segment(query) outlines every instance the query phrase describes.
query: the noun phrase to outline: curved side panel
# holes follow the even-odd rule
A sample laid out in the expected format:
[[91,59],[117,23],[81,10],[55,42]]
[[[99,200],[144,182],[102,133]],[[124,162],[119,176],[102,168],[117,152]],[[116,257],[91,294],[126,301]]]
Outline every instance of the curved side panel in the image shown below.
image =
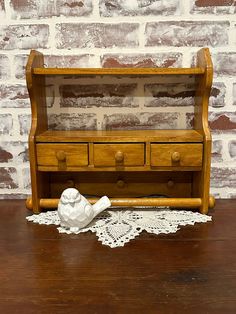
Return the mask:
[[195,102],[194,130],[202,131],[205,137],[211,139],[211,136],[208,124],[208,113],[209,99],[212,85],[213,75],[213,66],[211,58],[209,48],[204,48],[199,50],[197,56],[197,66],[205,69],[204,75],[197,77],[198,83],[198,87],[196,91]]
[[31,127],[29,135],[29,142],[30,165],[31,177],[32,199],[33,211],[36,213],[40,212],[40,198],[44,196],[48,195],[48,192],[44,193],[48,186],[46,178],[47,174],[40,173],[37,169],[36,148],[35,137],[41,132],[47,130],[47,113],[46,108],[45,85],[45,78],[33,75],[33,68],[38,67],[43,67],[44,61],[43,54],[32,49],[26,66],[26,78],[28,90],[30,98],[31,106],[31,116],[32,114],[31,122]]
[[38,67],[44,67],[44,59],[43,54],[35,50],[31,50],[26,67],[26,76],[27,86],[30,98],[31,104],[32,122],[30,134],[30,137],[36,135],[41,132],[47,130],[47,112],[46,107],[45,86],[45,80],[44,76],[38,77],[40,76],[33,75],[33,68]]
[[213,67],[211,58],[210,53],[208,48],[203,48],[198,52],[197,59],[197,66],[205,68],[205,74],[198,77],[198,87],[196,91],[195,102],[194,130],[195,129],[203,133],[203,164],[202,171],[193,174],[193,197],[197,196],[202,198],[202,204],[200,208],[200,213],[207,213],[209,205],[210,176],[211,156],[211,134],[208,123],[208,115],[209,99],[211,90],[213,75]]

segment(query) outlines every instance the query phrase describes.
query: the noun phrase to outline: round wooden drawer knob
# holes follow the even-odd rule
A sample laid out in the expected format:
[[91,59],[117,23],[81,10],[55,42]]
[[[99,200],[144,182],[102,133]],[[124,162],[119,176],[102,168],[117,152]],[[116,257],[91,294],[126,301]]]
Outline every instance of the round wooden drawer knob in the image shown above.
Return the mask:
[[56,157],[58,160],[59,161],[65,161],[66,157],[66,153],[63,151],[57,151],[56,153]]
[[180,157],[181,157],[179,152],[173,152],[171,156],[172,161],[176,162],[180,161]]
[[73,188],[71,187],[75,187],[75,185],[74,180],[70,179],[68,180],[67,181],[67,186]]
[[115,155],[115,160],[118,162],[122,162],[124,159],[124,153],[120,151],[117,151]]
[[125,186],[125,182],[122,180],[118,180],[117,183],[117,187],[122,188]]
[[170,180],[167,182],[167,184],[168,188],[172,188],[174,185],[174,181]]

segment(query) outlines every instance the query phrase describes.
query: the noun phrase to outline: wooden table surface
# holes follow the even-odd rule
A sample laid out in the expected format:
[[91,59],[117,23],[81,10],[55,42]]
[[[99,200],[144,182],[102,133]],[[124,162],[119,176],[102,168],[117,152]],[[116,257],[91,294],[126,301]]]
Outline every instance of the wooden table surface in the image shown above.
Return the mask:
[[158,236],[145,233],[122,248],[111,249],[98,242],[95,234],[89,233],[78,235],[71,235],[59,234],[55,226],[47,226],[34,224],[26,221],[25,217],[30,213],[25,208],[23,200],[2,200],[0,204],[0,310],[1,314],[16,313],[26,314],[31,313],[131,313],[196,313],[200,314],[211,313],[236,314],[236,200],[218,200],[215,209],[209,212],[213,217],[213,222],[184,227],[175,234]]

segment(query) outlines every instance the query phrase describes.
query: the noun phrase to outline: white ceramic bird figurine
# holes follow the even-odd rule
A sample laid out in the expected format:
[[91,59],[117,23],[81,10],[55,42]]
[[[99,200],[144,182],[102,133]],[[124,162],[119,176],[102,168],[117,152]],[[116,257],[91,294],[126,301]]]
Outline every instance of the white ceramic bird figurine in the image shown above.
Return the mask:
[[58,214],[61,222],[61,226],[68,228],[72,231],[75,232],[82,228],[86,226],[92,221],[94,217],[107,208],[111,206],[111,203],[108,197],[104,196],[97,201],[93,206],[88,201],[84,196],[80,194],[78,190],[74,188],[69,188],[64,190],[59,201],[58,208]]

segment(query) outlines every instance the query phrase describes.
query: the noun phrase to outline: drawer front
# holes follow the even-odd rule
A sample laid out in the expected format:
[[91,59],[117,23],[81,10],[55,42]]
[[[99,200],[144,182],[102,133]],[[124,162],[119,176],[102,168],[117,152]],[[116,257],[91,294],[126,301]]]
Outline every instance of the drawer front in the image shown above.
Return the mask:
[[202,144],[151,144],[151,166],[162,166],[166,167],[177,166],[183,167],[185,166],[194,167],[194,166],[198,167],[202,167],[202,152],[203,148]]
[[103,167],[110,166],[144,166],[144,143],[137,143],[135,144],[94,144],[94,165],[97,166],[105,166]]
[[36,144],[37,156],[37,162],[39,166],[55,166],[64,168],[67,167],[85,166],[88,165],[88,144]]

